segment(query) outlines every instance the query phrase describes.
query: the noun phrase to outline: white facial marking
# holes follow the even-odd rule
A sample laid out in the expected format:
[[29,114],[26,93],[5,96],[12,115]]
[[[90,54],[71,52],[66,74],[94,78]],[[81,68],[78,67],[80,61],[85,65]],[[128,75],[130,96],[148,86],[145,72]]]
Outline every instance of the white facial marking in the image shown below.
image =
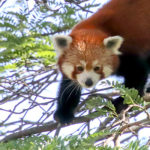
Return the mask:
[[86,62],[82,60],[80,62],[82,66],[83,64],[84,68],[86,66]]
[[103,72],[105,76],[106,77],[110,76],[112,73],[113,72],[111,66],[104,66],[103,68]]
[[[65,49],[69,47],[71,42],[72,42],[72,37],[67,35],[54,35],[51,39],[54,46],[54,48],[56,51],[57,57],[58,57],[63,54]],[[61,40],[64,42],[59,42]]]
[[[86,71],[81,72],[83,73],[77,74],[77,80],[81,86],[86,88],[90,88],[96,85],[98,82],[100,78],[100,74],[95,73],[93,70],[89,71],[88,71],[84,70]],[[90,87],[85,84],[85,83],[87,79],[91,79],[93,83],[94,84]]]
[[63,63],[62,66],[62,70],[65,74],[66,75],[71,79],[72,79],[72,73],[74,70],[74,68],[72,64],[68,63]]
[[103,42],[106,47],[111,50],[112,50],[113,53],[117,55],[120,55],[122,53],[119,51],[119,47],[120,48],[122,44],[124,39],[120,36],[111,36],[107,38],[105,38]]
[[98,60],[94,60],[96,61],[93,61],[93,67],[97,65],[98,64]]

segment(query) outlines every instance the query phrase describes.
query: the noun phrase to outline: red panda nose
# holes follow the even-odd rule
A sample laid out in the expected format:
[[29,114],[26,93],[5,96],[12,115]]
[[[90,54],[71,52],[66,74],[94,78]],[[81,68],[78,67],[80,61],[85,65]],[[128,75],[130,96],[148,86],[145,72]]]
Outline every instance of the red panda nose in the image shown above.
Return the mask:
[[85,85],[89,87],[93,85],[93,81],[89,78],[85,81]]

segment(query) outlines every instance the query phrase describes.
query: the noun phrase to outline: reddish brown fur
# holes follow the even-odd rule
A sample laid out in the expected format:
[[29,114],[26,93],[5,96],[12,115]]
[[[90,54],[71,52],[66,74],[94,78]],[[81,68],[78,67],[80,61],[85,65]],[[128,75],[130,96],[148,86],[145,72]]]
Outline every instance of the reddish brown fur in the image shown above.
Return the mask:
[[[65,51],[64,52],[62,56],[60,56],[58,63],[59,68],[62,73],[63,71],[61,67],[62,67],[63,62],[72,64],[72,66],[82,66],[82,64],[80,61],[82,60],[86,62],[86,67],[85,67],[87,71],[93,69],[93,67],[92,65],[95,60],[98,60],[98,64],[97,65],[101,67],[101,69],[98,73],[102,75],[102,78],[104,78],[104,75],[102,69],[104,65],[107,66],[112,66],[112,69],[115,71],[117,69],[119,62],[118,56],[115,55],[110,51],[105,48],[103,44],[103,40],[105,37],[106,36],[101,36],[101,38],[94,37],[94,33],[92,38],[92,36],[90,36],[90,38],[87,36],[76,36],[76,38],[74,38],[73,42],[70,46],[70,48]],[[75,67],[73,74],[72,72],[72,79],[76,79],[76,74],[77,76],[78,72]],[[84,35],[84,32],[81,33]],[[97,34],[96,32],[95,34]],[[97,38],[97,40],[95,39]]]
[[[93,86],[101,79],[112,74],[116,70],[118,66],[119,68],[117,73],[125,78],[125,86],[129,88],[136,88],[139,92],[142,97],[145,82],[148,75],[144,59],[138,59],[141,57],[132,54],[142,55],[143,57],[147,56],[150,52],[150,0],[112,0],[102,8],[96,13],[89,18],[76,25],[73,29],[70,35],[73,39],[67,37],[66,40],[69,39],[66,48],[62,47],[62,52],[63,54],[59,57],[58,64],[63,75],[66,75],[69,80],[63,79],[61,83],[58,98],[58,105],[57,109],[55,113],[55,118],[61,123],[68,123],[72,121],[75,108],[76,108],[80,98],[81,93],[81,89],[73,82],[70,80],[75,80],[83,87],[89,88]],[[123,52],[122,56],[118,56],[119,52],[113,47],[113,40],[112,43],[108,43],[110,39],[115,39],[115,37],[111,38],[106,37],[119,35],[124,38],[124,42],[120,50]],[[123,104],[123,100],[122,97],[118,97],[118,98],[112,101],[116,109],[116,113],[120,113],[122,110],[127,108],[127,104]],[[78,66],[87,68],[82,72],[84,73],[79,74],[82,69],[77,68]],[[91,65],[96,65],[100,68],[96,71],[94,71],[94,66]],[[102,41],[107,38],[104,43],[104,45]],[[89,70],[89,74],[87,75],[87,70]],[[125,53],[131,53],[129,54],[123,54]],[[121,62],[119,66],[119,60]],[[132,63],[133,58],[133,65]],[[120,42],[121,45],[121,39]]]
[[70,35],[73,37],[73,46],[83,38],[89,42],[94,43],[96,44],[101,42],[106,36],[120,35],[125,39],[124,43],[121,48],[121,51],[127,53],[136,53],[140,54],[144,52],[145,54],[149,53],[150,47],[150,0],[112,0],[102,8],[96,13],[89,18],[76,25],[73,29]]

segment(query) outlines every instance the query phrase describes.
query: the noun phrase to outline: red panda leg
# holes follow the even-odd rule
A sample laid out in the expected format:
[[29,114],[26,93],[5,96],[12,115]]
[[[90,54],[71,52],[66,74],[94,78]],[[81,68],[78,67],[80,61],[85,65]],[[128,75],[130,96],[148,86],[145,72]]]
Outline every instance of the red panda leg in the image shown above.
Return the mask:
[[[139,91],[139,95],[142,96],[144,91],[144,87],[148,77],[148,65],[145,60],[139,57],[140,56],[132,55],[121,55],[120,58],[120,66],[117,72],[117,74],[123,76],[125,80],[125,86],[129,88],[134,88],[138,90]],[[113,101],[113,105],[114,104],[116,108],[116,112],[119,113],[122,111],[120,110],[127,108],[127,105],[123,104],[123,98],[119,97]]]
[[62,80],[60,84],[58,95],[57,102],[57,109],[54,115],[55,120],[59,121],[61,123],[69,123],[73,120],[74,116],[74,113],[75,109],[77,106],[79,102],[81,94],[81,87],[75,82],[71,80],[64,76],[63,75]]

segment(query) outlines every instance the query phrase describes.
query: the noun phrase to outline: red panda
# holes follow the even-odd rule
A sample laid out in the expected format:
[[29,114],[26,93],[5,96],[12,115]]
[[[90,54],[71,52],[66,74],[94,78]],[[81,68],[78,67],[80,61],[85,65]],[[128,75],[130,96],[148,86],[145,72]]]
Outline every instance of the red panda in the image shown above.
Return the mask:
[[[63,76],[58,95],[58,100],[57,109],[55,113],[55,119],[62,123],[67,123],[71,122],[74,116],[74,112],[79,102],[82,87],[87,88],[95,86],[99,80],[103,79],[113,74],[122,75],[125,79],[125,86],[138,89],[140,95],[143,95],[143,90],[146,80],[148,76],[149,60],[150,50],[150,0],[111,0],[89,18],[81,22],[74,27],[69,35],[55,35],[52,39],[57,54],[58,60],[58,66]],[[126,107],[123,103],[123,99],[120,97],[114,100],[114,104],[118,113],[125,107]]]

